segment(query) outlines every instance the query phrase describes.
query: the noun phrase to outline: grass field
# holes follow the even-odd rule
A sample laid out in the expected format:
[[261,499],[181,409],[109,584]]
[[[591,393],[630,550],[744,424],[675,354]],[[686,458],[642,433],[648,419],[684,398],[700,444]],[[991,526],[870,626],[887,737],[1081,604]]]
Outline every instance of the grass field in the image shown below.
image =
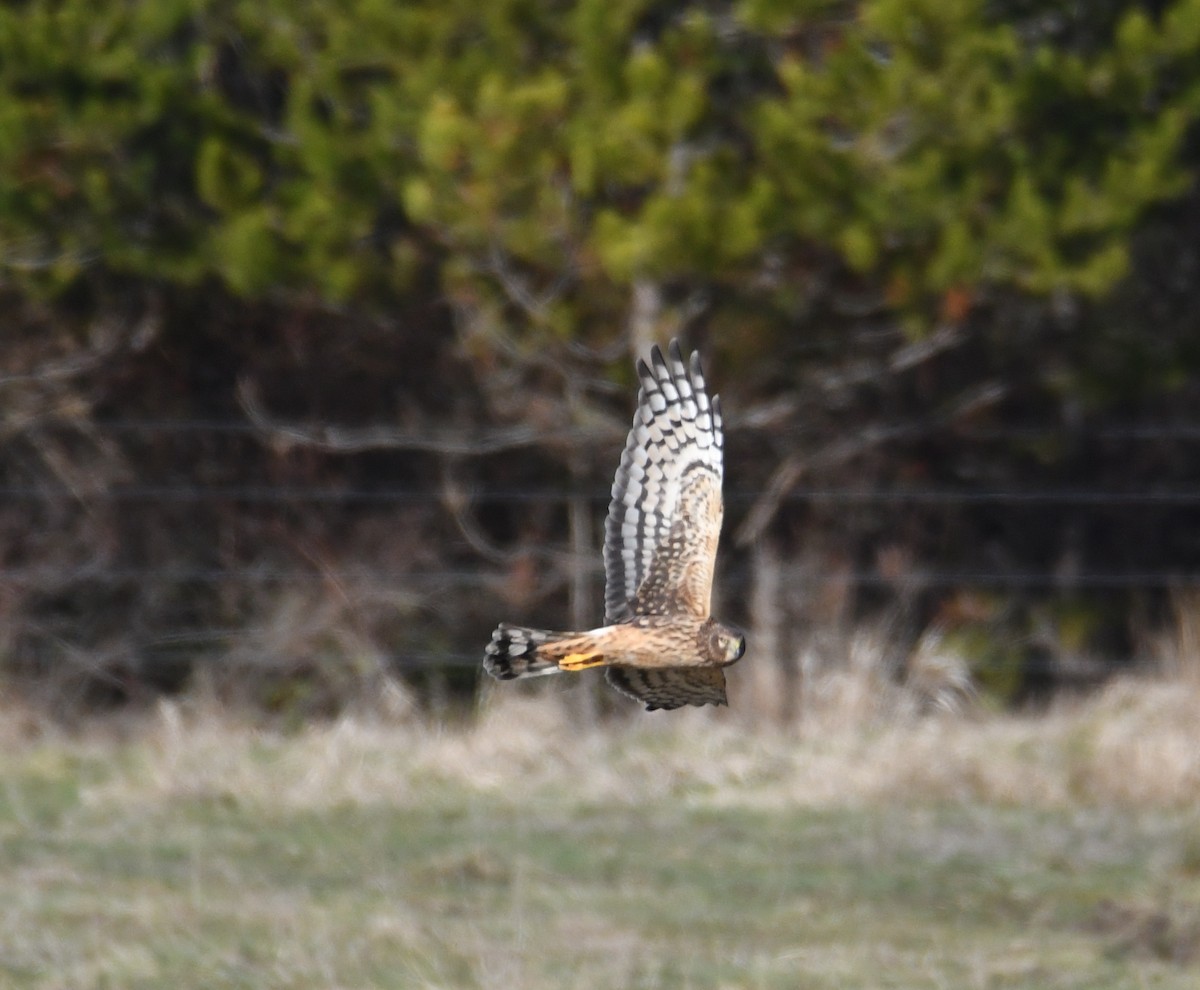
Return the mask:
[[441,988],[1194,988],[1200,973],[1200,691],[1181,685],[1125,684],[1075,708],[1033,719],[991,715],[811,725],[790,735],[698,713],[636,720],[607,731],[575,731],[553,698],[495,705],[470,726],[436,731],[407,720],[351,719],[286,735],[265,733],[207,714],[164,708],[145,724],[69,737],[7,729],[0,772],[0,986],[30,988],[350,987]]

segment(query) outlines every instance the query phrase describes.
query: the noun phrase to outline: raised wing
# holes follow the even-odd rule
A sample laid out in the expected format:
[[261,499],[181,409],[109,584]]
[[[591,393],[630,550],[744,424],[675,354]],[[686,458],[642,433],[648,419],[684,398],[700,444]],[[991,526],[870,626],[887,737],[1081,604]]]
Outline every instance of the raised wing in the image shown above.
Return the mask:
[[682,611],[704,618],[709,614],[713,571],[722,518],[723,438],[719,399],[709,400],[697,353],[685,366],[677,341],[671,342],[666,359],[657,345],[651,350],[651,363],[637,362],[641,386],[637,410],[615,478],[605,532],[606,622],[620,622],[636,614],[669,614]]
[[687,705],[703,706],[707,704],[727,705],[724,673],[721,669],[712,667],[636,668],[618,666],[608,668],[606,677],[610,685],[629,697],[646,704],[646,710],[674,709]]

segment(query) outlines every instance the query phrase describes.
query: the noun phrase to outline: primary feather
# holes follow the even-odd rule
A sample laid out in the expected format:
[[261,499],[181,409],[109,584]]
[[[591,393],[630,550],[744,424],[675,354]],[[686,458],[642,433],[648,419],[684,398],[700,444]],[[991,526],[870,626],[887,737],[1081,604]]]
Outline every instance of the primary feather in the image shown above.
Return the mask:
[[[647,577],[657,570],[665,573],[681,553],[692,560],[709,558],[708,584],[717,543],[708,534],[720,534],[723,436],[719,399],[709,400],[698,354],[693,354],[689,365],[685,365],[677,342],[672,342],[666,358],[657,346],[652,350],[650,364],[640,360],[637,367],[641,384],[637,410],[616,475],[605,529],[606,621],[621,621],[638,611],[634,604]],[[705,489],[704,495],[715,494],[707,506],[704,526],[689,530],[678,525],[685,486]],[[707,588],[703,594],[707,610]],[[650,596],[642,594],[643,605]]]

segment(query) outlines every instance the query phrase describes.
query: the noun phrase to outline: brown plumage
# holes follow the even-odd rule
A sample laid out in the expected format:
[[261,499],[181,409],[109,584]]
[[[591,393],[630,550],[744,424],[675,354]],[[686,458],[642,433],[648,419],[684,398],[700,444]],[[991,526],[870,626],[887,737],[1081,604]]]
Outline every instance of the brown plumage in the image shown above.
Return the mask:
[[649,363],[637,362],[641,386],[635,418],[616,475],[605,530],[606,626],[585,632],[555,632],[502,624],[496,629],[485,653],[484,667],[494,678],[511,679],[604,666],[610,685],[646,705],[648,710],[727,703],[723,668],[739,660],[746,646],[741,630],[710,617],[711,588],[722,519],[723,437],[719,401],[708,397],[697,354],[685,365],[677,342],[672,342],[667,357],[655,345]]

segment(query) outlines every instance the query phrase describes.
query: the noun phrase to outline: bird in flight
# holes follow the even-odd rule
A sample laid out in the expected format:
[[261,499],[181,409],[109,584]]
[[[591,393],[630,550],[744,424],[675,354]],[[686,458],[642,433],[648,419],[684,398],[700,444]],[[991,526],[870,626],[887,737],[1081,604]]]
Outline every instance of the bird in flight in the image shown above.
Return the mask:
[[742,630],[711,616],[711,590],[722,519],[723,437],[719,398],[708,396],[698,353],[685,363],[677,341],[671,341],[666,357],[655,344],[648,363],[639,359],[637,369],[641,385],[635,417],[615,478],[605,529],[605,626],[587,631],[555,632],[502,623],[497,627],[485,652],[484,670],[502,681],[604,666],[608,684],[652,710],[727,703],[724,669],[744,656],[746,641]]

